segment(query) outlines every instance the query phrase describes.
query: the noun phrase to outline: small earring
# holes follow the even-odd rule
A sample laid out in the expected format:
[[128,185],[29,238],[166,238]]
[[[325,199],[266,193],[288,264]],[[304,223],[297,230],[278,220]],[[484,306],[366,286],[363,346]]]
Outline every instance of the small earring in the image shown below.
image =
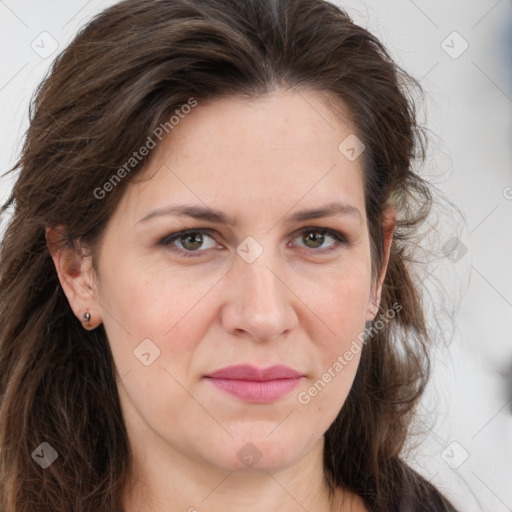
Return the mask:
[[84,313],[83,318],[83,323],[85,323],[89,322],[91,318],[91,314],[87,311],[88,312]]

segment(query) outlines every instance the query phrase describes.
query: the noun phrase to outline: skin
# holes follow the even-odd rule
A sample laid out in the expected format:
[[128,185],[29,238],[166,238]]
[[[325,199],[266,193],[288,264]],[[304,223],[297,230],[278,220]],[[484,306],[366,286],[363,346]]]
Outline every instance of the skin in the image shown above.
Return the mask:
[[[333,112],[317,92],[280,90],[250,103],[234,97],[197,105],[155,150],[142,178],[131,182],[105,230],[94,270],[90,256],[62,248],[50,250],[71,308],[80,319],[89,310],[92,319],[83,326],[91,330],[103,322],[117,369],[118,390],[135,463],[131,480],[124,493],[126,511],[191,511],[244,511],[366,510],[358,497],[338,490],[334,500],[329,499],[322,468],[324,434],[345,402],[359,363],[360,352],[306,405],[298,400],[347,349],[376,313],[395,220],[394,211],[387,212],[384,264],[377,279],[372,280],[360,158],[350,162],[337,147],[355,129]],[[294,390],[270,404],[251,404],[218,390],[202,376],[224,367],[245,362],[261,367],[282,363],[306,375]],[[163,215],[139,222],[154,209],[182,203],[218,209],[238,219],[237,227],[192,218]],[[322,207],[333,200],[351,204],[361,212],[288,223],[285,217],[299,210]],[[211,229],[200,243],[177,238],[166,246],[157,244],[163,237],[187,229]],[[133,353],[145,338],[159,348],[160,355],[147,367]],[[250,235],[264,251],[250,264],[235,251]],[[341,244],[328,233],[318,242],[307,242],[323,226],[340,232],[350,244]],[[255,446],[249,452],[262,457],[250,468],[236,455],[248,442]],[[50,249],[59,229],[46,230]],[[170,249],[193,252],[188,258]],[[301,235],[300,228],[312,228]]]

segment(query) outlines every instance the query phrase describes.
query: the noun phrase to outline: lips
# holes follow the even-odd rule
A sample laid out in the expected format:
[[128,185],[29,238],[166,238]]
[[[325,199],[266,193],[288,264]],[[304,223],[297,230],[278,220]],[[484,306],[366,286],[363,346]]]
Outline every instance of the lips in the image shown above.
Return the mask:
[[207,376],[211,378],[244,380],[261,381],[266,381],[280,379],[289,379],[298,378],[303,376],[301,373],[283,365],[276,365],[264,369],[260,369],[250,365],[234,365],[216,371]]
[[277,365],[262,369],[249,365],[234,365],[216,371],[204,377],[217,388],[229,394],[247,402],[258,403],[270,403],[282,397],[290,392],[301,380],[305,375],[291,368],[281,365]]

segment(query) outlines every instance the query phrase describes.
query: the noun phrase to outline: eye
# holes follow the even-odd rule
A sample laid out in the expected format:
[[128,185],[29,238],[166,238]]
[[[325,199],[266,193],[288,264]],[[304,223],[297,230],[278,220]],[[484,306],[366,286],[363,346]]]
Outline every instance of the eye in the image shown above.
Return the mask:
[[325,252],[323,251],[315,251],[324,244],[326,237],[334,240],[334,242],[328,245],[327,251],[330,251],[336,248],[340,245],[348,245],[348,242],[342,234],[336,231],[326,228],[308,227],[301,230],[297,238],[303,240],[306,248],[316,250],[313,252]]
[[[209,230],[203,229],[199,229],[197,230],[191,230],[183,231],[169,235],[160,240],[159,244],[166,246],[170,246],[171,249],[186,257],[193,256],[197,256],[194,254],[189,254],[195,252],[204,252],[197,250],[201,247],[203,247],[205,236],[213,240]],[[207,245],[206,249],[214,247],[216,243],[211,243],[209,248]],[[181,247],[177,245],[179,243]]]
[[[166,247],[184,257],[193,257],[200,256],[200,253],[216,246],[215,240],[212,235],[214,231],[207,229],[196,229],[194,230],[186,230],[168,235],[160,240],[158,244]],[[303,248],[310,249],[315,253],[323,253],[335,250],[341,245],[349,245],[347,239],[340,233],[329,228],[307,227],[300,230],[298,235],[294,240],[300,239],[304,241]],[[328,245],[326,249],[321,247],[325,243],[326,239],[332,238],[334,242]],[[207,239],[211,240],[210,244],[204,245]]]

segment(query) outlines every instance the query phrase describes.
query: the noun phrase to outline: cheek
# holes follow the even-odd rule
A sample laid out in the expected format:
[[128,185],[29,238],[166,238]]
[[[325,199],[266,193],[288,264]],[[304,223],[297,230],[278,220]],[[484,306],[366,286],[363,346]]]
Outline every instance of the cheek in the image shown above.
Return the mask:
[[317,348],[316,354],[320,360],[315,373],[297,397],[300,404],[312,411],[319,417],[330,420],[324,426],[326,430],[342,408],[349,393],[359,365],[363,344],[369,289],[369,282],[363,272],[332,281],[331,285],[322,296],[318,296],[316,304],[311,309],[321,312],[319,322],[328,326],[330,336],[310,335]]
[[316,325],[325,324],[330,328],[321,330],[329,335],[310,334],[310,338],[315,342],[321,362],[299,403],[311,403],[312,408],[334,418],[342,407],[350,390],[359,364],[363,343],[370,287],[370,273],[364,265],[353,265],[346,271],[336,274],[323,288],[323,292],[316,296],[315,303],[311,305],[311,310],[319,312],[320,319]]
[[142,342],[147,343],[152,356],[158,354],[155,364],[186,370],[190,355],[198,341],[203,338],[212,319],[213,309],[208,297],[219,278],[211,275],[197,275],[191,279],[191,273],[184,270],[172,272],[168,268],[154,267],[149,269],[140,262],[127,265],[113,266],[102,286],[106,293],[101,298],[101,302],[104,307],[104,322],[115,360],[118,365],[120,374],[140,365],[134,354]]
[[317,294],[312,308],[330,329],[331,335],[327,338],[330,345],[341,347],[348,339],[356,335],[365,327],[370,289],[370,276],[368,270],[364,266],[354,266],[333,276],[329,280],[325,280],[321,290]]

